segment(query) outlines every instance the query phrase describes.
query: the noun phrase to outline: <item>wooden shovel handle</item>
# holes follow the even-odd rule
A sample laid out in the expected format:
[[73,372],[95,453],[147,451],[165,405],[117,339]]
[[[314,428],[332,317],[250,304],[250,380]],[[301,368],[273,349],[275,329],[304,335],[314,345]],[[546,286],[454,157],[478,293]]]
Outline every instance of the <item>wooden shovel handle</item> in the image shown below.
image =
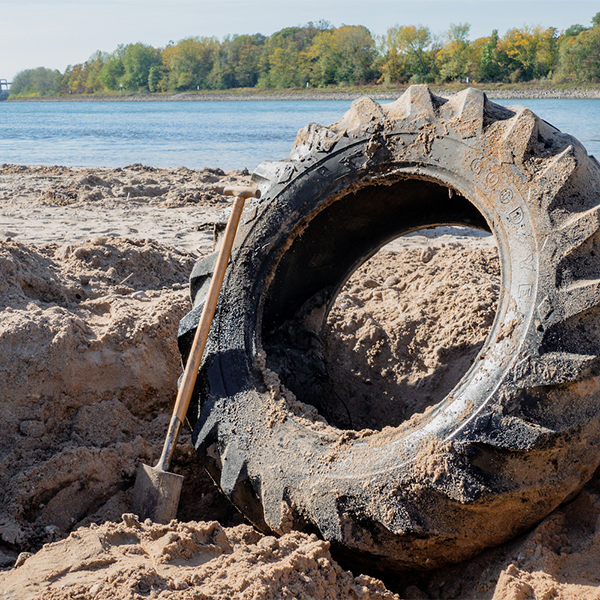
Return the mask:
[[197,328],[176,400],[167,434],[159,460],[155,468],[164,471],[168,471],[175,449],[183,421],[187,412],[213,318],[230,256],[237,229],[244,206],[246,195],[239,195],[235,197],[231,214],[228,221],[216,266]]
[[173,416],[178,418],[182,423],[187,412],[211,325],[214,315],[238,226],[244,206],[246,195],[236,195],[231,214],[228,221],[212,279],[194,338],[173,411]]
[[213,188],[214,191],[220,194],[231,196],[241,197],[248,198],[248,197],[259,198],[261,197],[261,193],[258,188],[243,186],[218,186]]
[[233,244],[246,198],[251,197],[260,198],[260,193],[258,189],[250,187],[228,187],[215,190],[226,195],[235,195],[232,211],[227,224],[215,269],[197,328],[176,400],[168,430],[161,455],[155,469],[168,471],[181,429],[182,424],[188,409],[213,318],[231,253]]

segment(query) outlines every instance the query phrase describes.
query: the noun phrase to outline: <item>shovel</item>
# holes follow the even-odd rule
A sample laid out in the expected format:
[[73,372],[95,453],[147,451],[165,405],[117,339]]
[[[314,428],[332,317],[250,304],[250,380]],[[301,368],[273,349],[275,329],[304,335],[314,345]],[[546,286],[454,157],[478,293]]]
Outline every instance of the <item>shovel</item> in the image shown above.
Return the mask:
[[250,187],[222,187],[213,189],[218,193],[235,197],[232,211],[228,221],[212,279],[201,315],[178,393],[162,453],[155,467],[140,464],[137,475],[133,495],[133,512],[139,516],[141,520],[150,519],[155,522],[166,524],[176,517],[183,480],[183,476],[168,472],[184,419],[187,412],[223,281],[237,229],[246,198],[251,197],[260,198],[260,190]]

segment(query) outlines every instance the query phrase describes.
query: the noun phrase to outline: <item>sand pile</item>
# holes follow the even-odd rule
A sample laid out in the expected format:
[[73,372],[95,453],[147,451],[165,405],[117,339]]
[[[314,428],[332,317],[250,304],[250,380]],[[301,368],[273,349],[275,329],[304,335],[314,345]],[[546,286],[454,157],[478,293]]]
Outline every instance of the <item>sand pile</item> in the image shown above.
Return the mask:
[[212,191],[215,185],[244,185],[250,180],[246,170],[225,173],[219,169],[204,169],[195,171],[184,168],[170,170],[134,165],[120,169],[99,168],[27,167],[3,164],[0,168],[0,239],[11,238],[37,244],[67,241],[71,243],[88,240],[92,235],[149,238],[188,250],[210,251],[212,247],[212,225],[230,201]]
[[174,397],[180,364],[175,341],[179,319],[190,308],[184,282],[194,260],[190,255],[149,240],[111,239],[72,245],[35,247],[7,241],[0,246],[0,345],[2,388],[0,449],[3,485],[0,494],[0,538],[9,548],[30,549],[63,536],[78,524],[92,520],[99,514],[121,516],[120,499],[134,473],[137,456],[150,461],[168,418],[164,415]]
[[[393,598],[393,592],[405,598],[600,598],[600,487],[597,479],[528,534],[465,563],[428,574],[411,573],[385,582],[344,571],[330,555],[327,544],[307,535],[293,532],[278,539],[258,534],[223,500],[201,468],[185,431],[172,468],[186,477],[178,519],[166,527],[139,522],[128,514],[138,459],[150,463],[158,456],[181,368],[176,347],[176,326],[189,307],[186,284],[193,261],[210,246],[210,224],[225,204],[202,196],[204,172],[154,170],[135,166],[126,170],[4,167],[0,171],[0,342],[1,403],[0,436],[0,565],[0,591],[8,598]],[[339,395],[360,404],[366,395],[386,398],[392,422],[437,401],[460,377],[480,347],[493,318],[499,288],[497,253],[487,240],[454,231],[432,240],[420,235],[401,240],[363,266],[347,284],[330,316],[326,344]],[[168,206],[168,194],[123,197],[126,182],[131,187],[155,186],[181,193],[181,206]],[[69,193],[88,184],[93,192],[95,177],[118,185],[95,185],[107,195],[69,198]],[[379,418],[373,406],[364,402],[363,422]],[[122,223],[135,218],[144,228],[132,233]],[[244,182],[244,173],[227,174],[227,181]]]
[[340,405],[335,420],[338,425],[352,429],[380,429],[386,425],[394,426],[443,399],[463,376],[481,347],[493,322],[500,286],[498,257],[496,247],[475,247],[452,243],[440,242],[416,248],[404,248],[399,252],[381,251],[356,271],[341,291],[330,314],[324,339],[331,384],[328,405]]
[[164,169],[135,164],[122,168],[71,168],[56,166],[29,167],[17,165],[2,165],[0,173],[3,185],[1,199],[32,199],[42,205],[57,206],[72,206],[83,202],[102,203],[108,200],[122,200],[155,205],[165,208],[172,208],[192,203],[204,206],[221,205],[227,201],[212,189],[215,184],[224,185],[249,178],[248,170],[225,172],[220,169],[205,168],[200,170],[193,170],[182,167],[175,169]]
[[263,537],[246,525],[224,529],[216,522],[200,522],[174,523],[169,526],[152,525],[149,521],[140,524],[135,516],[125,514],[121,523],[112,523],[79,530],[63,541],[45,547],[0,581],[0,592],[10,593],[18,590],[18,597],[24,599],[64,600],[78,598],[110,599],[141,598],[168,598],[206,600],[299,598],[391,600],[398,597],[386,590],[381,582],[364,575],[354,576],[343,570],[331,559],[327,543],[296,531],[281,538]]
[[597,475],[573,501],[558,508],[530,532],[497,548],[488,550],[472,560],[428,575],[420,578],[419,587],[427,592],[427,598],[463,599],[526,600],[591,600],[600,598],[600,487],[600,483]]

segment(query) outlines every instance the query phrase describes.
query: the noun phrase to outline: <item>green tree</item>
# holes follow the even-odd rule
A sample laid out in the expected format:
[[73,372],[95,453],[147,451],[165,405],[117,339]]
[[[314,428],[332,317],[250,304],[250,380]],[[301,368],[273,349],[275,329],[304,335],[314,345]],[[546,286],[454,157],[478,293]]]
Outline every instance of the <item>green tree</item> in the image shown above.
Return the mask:
[[451,24],[446,36],[447,41],[441,50],[439,58],[440,62],[440,77],[442,81],[464,80],[468,76],[473,74],[474,66],[470,50],[471,50],[469,38],[470,24],[466,23],[462,23],[457,25]]
[[10,90],[11,97],[40,96],[48,96],[57,94],[62,81],[62,74],[57,70],[53,70],[42,67],[21,71],[14,78]]
[[342,57],[336,79],[338,83],[342,82],[353,83],[365,83],[375,78],[377,74],[376,66],[377,54],[375,43],[369,30],[362,26],[344,26],[332,32]]
[[476,72],[476,76],[478,80],[486,82],[494,82],[502,80],[505,75],[504,63],[506,62],[503,58],[499,49],[499,41],[498,30],[494,29],[492,34],[482,46],[480,55],[479,64]]
[[594,83],[600,81],[600,26],[596,26],[588,30],[585,30],[575,37],[569,37],[561,41],[557,68],[556,81],[569,81],[579,83]]
[[420,82],[432,80],[435,69],[435,63],[429,51],[433,49],[435,42],[428,27],[412,26],[396,26],[389,29],[381,41],[381,52],[383,56],[383,62],[382,66],[384,77],[389,83],[406,81],[410,78],[415,82]]
[[571,26],[565,33],[560,41],[558,57],[558,65],[555,77],[556,81],[567,81],[579,83],[590,83],[600,81],[600,12],[592,18],[592,28],[585,28],[580,25]]
[[576,37],[581,33],[589,29],[579,24],[575,24],[566,29],[563,35],[563,39],[570,37]]
[[99,78],[100,73],[108,57],[108,53],[97,50],[86,62],[85,65],[86,77],[85,84],[86,92],[91,93],[102,90],[102,85]]
[[510,73],[509,77],[513,81],[524,81],[543,78],[549,76],[556,65],[558,57],[558,33],[556,28],[526,27],[519,29],[512,29],[508,31],[499,43],[499,49],[506,54],[506,67]]
[[61,83],[62,90],[68,93],[85,93],[85,81],[87,77],[84,68],[85,64],[78,64],[73,66],[69,65],[65,71]]
[[342,59],[340,50],[332,31],[324,31],[315,37],[308,53],[310,58],[311,64],[310,83],[314,86],[324,86],[336,83],[336,76]]
[[148,76],[148,88],[150,92],[162,92],[167,91],[168,87],[167,82],[166,70],[162,64],[154,64],[150,69]]
[[121,78],[121,82],[126,89],[135,91],[140,90],[148,90],[148,81],[151,68],[161,63],[160,52],[152,47],[141,43],[127,45],[123,49],[123,55],[122,59],[124,72]]
[[192,37],[181,40],[175,45],[171,45],[163,51],[163,63],[168,71],[169,89],[176,91],[195,89],[208,89],[212,87],[221,87],[212,85],[211,76],[220,48],[220,42],[215,37]]
[[315,37],[308,53],[312,63],[310,80],[313,85],[321,86],[336,83],[364,83],[373,79],[377,76],[376,66],[377,54],[374,41],[368,29],[361,26],[344,26],[332,31],[323,31]]
[[110,55],[106,59],[99,73],[99,80],[105,90],[112,91],[120,89],[120,83],[125,71],[123,60],[123,56],[124,46],[121,45]]
[[260,66],[261,58],[267,38],[261,34],[228,36],[222,41],[218,62],[218,69],[222,70],[220,77],[221,87],[229,88],[244,87],[253,87],[257,84],[260,73]]
[[305,86],[310,79],[311,63],[309,52],[313,40],[327,25],[324,21],[316,24],[310,23],[303,27],[292,27],[283,29],[275,33],[266,41],[259,65],[260,73],[257,86],[267,88],[284,88]]
[[100,73],[109,55],[100,51],[96,51],[85,63],[67,67],[62,79],[61,90],[70,93],[92,93],[101,91],[104,87],[100,80]]

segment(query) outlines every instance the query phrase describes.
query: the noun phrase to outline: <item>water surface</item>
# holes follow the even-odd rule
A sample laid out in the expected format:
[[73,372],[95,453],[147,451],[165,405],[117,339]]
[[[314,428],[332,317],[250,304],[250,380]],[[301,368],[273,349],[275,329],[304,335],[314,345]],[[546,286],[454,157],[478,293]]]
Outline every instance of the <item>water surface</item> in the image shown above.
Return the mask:
[[[350,101],[299,101],[108,102],[74,102],[0,103],[0,164],[87,166],[121,167],[135,163],[164,167],[219,167],[225,169],[243,168],[254,169],[262,160],[283,159],[288,155],[298,130],[311,121],[328,125],[338,120],[350,106]],[[542,118],[579,139],[592,154],[600,155],[600,99],[545,100],[497,101],[507,105],[520,104],[529,107]]]

